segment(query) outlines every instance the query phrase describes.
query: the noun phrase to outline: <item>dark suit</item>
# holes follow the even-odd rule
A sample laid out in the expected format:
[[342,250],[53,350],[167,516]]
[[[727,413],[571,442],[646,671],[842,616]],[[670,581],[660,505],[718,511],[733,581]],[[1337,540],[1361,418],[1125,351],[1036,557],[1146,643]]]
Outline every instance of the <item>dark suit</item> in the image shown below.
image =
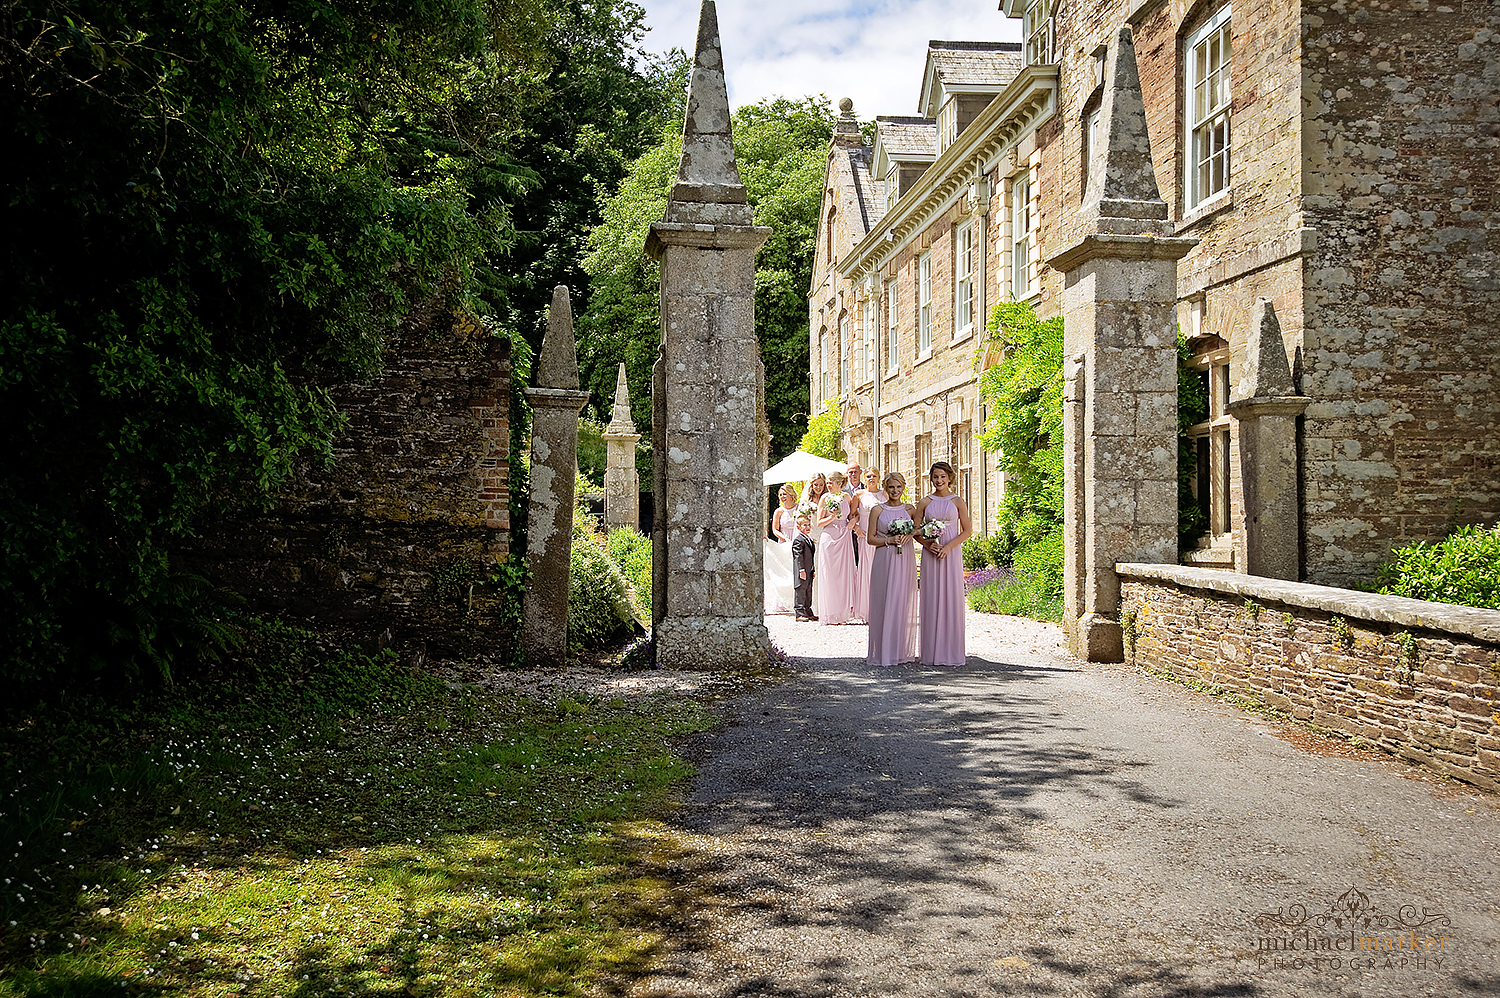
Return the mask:
[[792,543],[792,567],[794,582],[794,611],[796,617],[813,617],[812,604],[815,569],[815,557],[816,545],[809,535],[798,532]]

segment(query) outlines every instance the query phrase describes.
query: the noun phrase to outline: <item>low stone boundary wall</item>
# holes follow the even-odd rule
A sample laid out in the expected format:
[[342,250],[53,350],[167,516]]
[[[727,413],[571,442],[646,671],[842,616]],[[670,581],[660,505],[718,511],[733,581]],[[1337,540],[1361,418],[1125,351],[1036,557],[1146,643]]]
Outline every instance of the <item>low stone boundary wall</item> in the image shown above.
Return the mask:
[[1500,612],[1170,565],[1120,564],[1121,614],[1127,660],[1145,668],[1233,690],[1315,725],[1362,739],[1371,745],[1489,790],[1500,790]]

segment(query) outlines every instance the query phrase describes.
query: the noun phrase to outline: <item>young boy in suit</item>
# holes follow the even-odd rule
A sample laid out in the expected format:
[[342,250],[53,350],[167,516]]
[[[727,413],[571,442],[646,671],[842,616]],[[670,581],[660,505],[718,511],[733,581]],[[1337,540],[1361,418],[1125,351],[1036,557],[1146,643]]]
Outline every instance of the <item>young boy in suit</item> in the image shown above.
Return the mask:
[[817,620],[812,611],[813,586],[815,573],[815,557],[816,545],[810,535],[811,519],[803,515],[796,522],[798,532],[792,542],[792,559],[794,574],[794,601],[795,619],[799,622]]

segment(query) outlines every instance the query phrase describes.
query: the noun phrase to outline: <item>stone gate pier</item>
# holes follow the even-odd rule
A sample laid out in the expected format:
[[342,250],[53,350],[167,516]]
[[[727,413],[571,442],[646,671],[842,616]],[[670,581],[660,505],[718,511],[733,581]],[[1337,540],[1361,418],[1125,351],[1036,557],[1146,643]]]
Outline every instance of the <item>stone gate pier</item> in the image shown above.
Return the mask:
[[764,373],[754,326],[755,255],[772,231],[755,225],[735,160],[715,3],[702,3],[678,172],[664,221],[653,224],[645,249],[660,265],[662,340],[653,372],[653,421],[655,516],[653,522],[653,631],[658,665],[674,668],[750,667],[765,664],[769,641],[762,614],[761,477],[767,456],[768,432],[764,414]]
[[1071,652],[1090,661],[1123,661],[1123,633],[1119,619],[1120,581],[1114,566],[1122,562],[1175,562],[1177,544],[1177,445],[1176,264],[1197,242],[1177,236],[1156,182],[1131,32],[1127,26],[1109,44],[1101,119],[1107,139],[1093,155],[1081,214],[1090,219],[1090,232],[1047,261],[1064,276],[1065,352],[1064,627]]

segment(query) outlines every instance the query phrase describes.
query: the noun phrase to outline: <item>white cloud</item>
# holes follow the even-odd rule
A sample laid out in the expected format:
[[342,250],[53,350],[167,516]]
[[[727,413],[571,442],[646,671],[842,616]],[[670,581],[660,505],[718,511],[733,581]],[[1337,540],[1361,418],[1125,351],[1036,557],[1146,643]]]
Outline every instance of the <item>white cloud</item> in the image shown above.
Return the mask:
[[[722,0],[717,6],[731,104],[737,107],[768,97],[826,94],[834,103],[846,96],[853,99],[858,118],[916,114],[927,43],[931,40],[1019,41],[1019,22],[1000,13],[997,0]],[[655,52],[679,47],[692,54],[700,5],[699,0],[644,0],[650,30],[644,47]]]

